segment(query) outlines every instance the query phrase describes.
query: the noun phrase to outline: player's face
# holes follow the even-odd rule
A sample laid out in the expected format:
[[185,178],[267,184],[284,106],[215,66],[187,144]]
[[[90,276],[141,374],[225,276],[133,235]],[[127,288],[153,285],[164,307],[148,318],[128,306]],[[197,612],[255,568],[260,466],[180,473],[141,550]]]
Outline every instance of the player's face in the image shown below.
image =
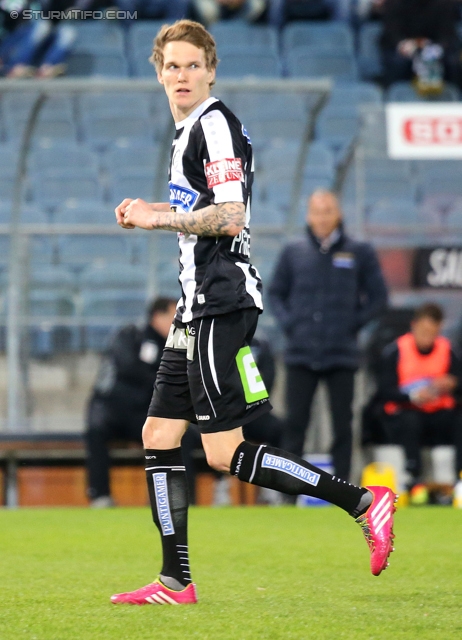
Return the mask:
[[431,349],[436,339],[440,332],[441,327],[441,323],[436,322],[430,318],[423,317],[412,322],[411,327],[417,347],[423,351],[427,351]]
[[214,79],[216,71],[207,69],[204,50],[196,47],[188,42],[177,41],[167,43],[164,49],[164,62],[158,77],[159,82],[163,84],[170,104],[175,121],[179,121],[185,118],[210,96],[210,84]]
[[307,221],[316,237],[323,239],[328,237],[339,225],[341,221],[341,214],[337,200],[332,194],[326,193],[319,193],[313,195],[310,199],[308,208]]

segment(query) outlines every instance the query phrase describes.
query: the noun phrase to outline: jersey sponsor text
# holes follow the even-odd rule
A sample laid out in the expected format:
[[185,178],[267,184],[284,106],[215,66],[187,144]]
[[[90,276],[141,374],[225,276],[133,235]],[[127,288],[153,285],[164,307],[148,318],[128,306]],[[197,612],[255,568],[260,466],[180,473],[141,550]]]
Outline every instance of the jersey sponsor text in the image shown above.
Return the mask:
[[205,165],[205,173],[207,180],[207,186],[210,189],[220,184],[224,184],[231,181],[244,181],[244,176],[242,168],[242,158],[226,158],[221,160],[210,162]]

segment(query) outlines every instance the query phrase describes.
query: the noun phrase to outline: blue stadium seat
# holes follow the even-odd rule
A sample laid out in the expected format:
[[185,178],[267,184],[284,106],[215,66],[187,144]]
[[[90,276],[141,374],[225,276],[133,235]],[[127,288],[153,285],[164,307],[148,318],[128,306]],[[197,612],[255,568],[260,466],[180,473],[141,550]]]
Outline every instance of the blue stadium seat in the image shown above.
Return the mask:
[[70,318],[75,315],[75,308],[72,296],[62,291],[37,289],[30,292],[29,297],[29,311],[32,321],[30,328],[30,350],[33,357],[43,358],[48,357],[58,351],[76,351],[78,347],[79,335],[75,328],[59,325],[59,318]]
[[335,157],[329,146],[325,142],[317,140],[319,141],[314,141],[310,144],[304,167],[304,173],[309,172],[314,167],[329,173],[333,174],[335,167]]
[[141,198],[149,202],[154,201],[155,177],[154,173],[150,170],[140,170],[136,172],[128,174],[123,172],[112,174],[110,186],[110,202],[115,206],[121,202],[125,198]]
[[331,50],[336,49],[349,54],[353,54],[354,50],[353,34],[350,28],[347,24],[340,22],[298,22],[292,23],[285,27],[282,36],[282,43],[283,49],[286,54],[300,47],[311,47],[318,50]]
[[36,147],[31,155],[30,162],[30,168],[39,173],[50,170],[57,169],[87,169],[92,171],[97,175],[99,168],[99,160],[97,155],[87,147],[71,143],[64,143],[60,145],[54,145],[49,148],[44,148]]
[[68,267],[61,265],[51,265],[47,266],[37,266],[30,271],[30,288],[35,291],[46,290],[54,292],[65,293],[69,295],[73,292],[76,286],[75,275]]
[[93,200],[79,199],[67,199],[65,203],[58,208],[53,214],[53,223],[58,224],[83,224],[88,225],[101,224],[105,224],[113,226],[115,223],[115,216],[113,208],[109,205],[100,203]]
[[147,278],[146,268],[130,264],[103,264],[88,265],[79,275],[78,282],[79,287],[82,291],[111,290],[123,290],[123,289],[139,291],[145,293]]
[[84,293],[82,297],[82,321],[84,325],[84,342],[85,348],[101,352],[107,345],[107,341],[111,333],[119,326],[128,322],[136,322],[145,316],[146,298],[144,293],[125,291],[100,291]]
[[124,147],[117,145],[110,148],[103,157],[104,167],[111,173],[117,173],[121,174],[136,173],[140,170],[150,170],[154,173],[157,169],[159,165],[159,155],[161,150],[160,146],[153,145],[131,145]]
[[149,262],[149,252],[153,250],[159,263],[173,262],[178,272],[178,262],[179,250],[177,233],[171,232],[166,232],[164,233],[156,233],[154,236],[148,237],[144,234],[134,238],[130,236],[132,262],[135,264],[141,264],[147,267]]
[[56,240],[55,236],[35,234],[29,237],[29,242],[28,253],[30,262],[34,269],[38,265],[51,265],[55,263],[57,253],[56,244]]
[[35,171],[32,175],[32,195],[34,200],[43,207],[52,209],[61,205],[67,200],[72,198],[83,199],[91,199],[102,202],[104,193],[102,186],[92,169],[68,169],[52,169],[45,171]]
[[258,155],[256,168],[258,172],[259,166],[258,159],[261,165],[261,169],[268,173],[275,173],[281,176],[293,176],[296,170],[300,152],[300,141],[289,140],[284,144],[279,145],[273,144]]
[[329,96],[328,102],[328,106],[340,107],[345,106],[359,106],[363,104],[375,104],[380,105],[383,100],[382,91],[376,85],[367,82],[341,83],[335,83]]
[[418,94],[411,83],[407,82],[398,82],[391,85],[386,95],[387,102],[452,102],[460,100],[458,88],[453,85],[446,83],[441,93],[430,97],[426,97]]
[[259,25],[252,25],[243,21],[223,21],[214,24],[211,28],[211,32],[216,42],[219,58],[221,58],[222,50],[230,48],[239,49],[250,45],[278,54],[278,36],[277,31],[273,26]]
[[153,49],[153,42],[156,35],[165,22],[161,20],[137,20],[131,22],[127,33],[127,50],[145,50],[148,57]]
[[381,22],[368,22],[363,24],[359,33],[359,46],[358,59],[361,77],[368,79],[373,79],[382,75],[383,71],[383,67],[379,43],[383,28]]
[[128,77],[129,73],[128,63],[123,51],[117,51],[111,48],[104,48],[94,43],[93,47],[88,46],[84,51],[77,51],[69,56],[67,60],[67,69],[66,74],[71,77],[84,77],[93,76],[116,77]]
[[251,224],[256,225],[261,225],[273,227],[282,227],[285,222],[284,212],[277,207],[273,207],[261,202],[257,202],[251,206]]
[[227,48],[223,47],[220,53],[220,77],[244,78],[249,76],[253,76],[267,78],[277,78],[281,77],[282,71],[281,63],[277,54],[268,50],[264,51],[250,46],[237,49]]
[[154,120],[156,120],[156,130],[162,129],[165,119],[158,121],[152,117],[150,106],[150,98],[146,95],[122,94],[118,97],[113,93],[100,93],[82,96],[79,105],[80,119],[83,138],[87,141],[89,146],[103,148],[122,140],[127,140],[127,144],[135,142],[145,145],[153,139],[154,127]]
[[351,144],[353,140],[359,133],[359,118],[355,107],[347,106],[343,107],[327,106],[321,113],[317,120],[315,129],[316,131],[316,138],[323,141],[335,150],[343,146]]
[[[20,224],[50,224],[50,219],[46,212],[32,205],[23,203],[21,206],[20,217]],[[12,202],[8,201],[0,202],[0,223],[9,223],[11,220],[12,206]]]
[[82,20],[72,22],[72,26],[77,32],[72,51],[85,51],[93,48],[96,42],[102,47],[116,51],[124,51],[124,33],[118,21],[114,20]]
[[131,52],[130,60],[132,75],[135,77],[145,78],[149,78],[154,79],[156,76],[156,72],[155,68],[149,60],[150,52],[145,50],[139,50]]
[[58,240],[59,263],[71,265],[87,265],[92,262],[122,263],[123,264],[129,263],[130,256],[129,249],[126,238],[118,235],[98,235],[94,234],[89,236],[85,235],[80,235],[60,236]]
[[[42,138],[76,140],[76,129],[74,120],[73,101],[70,96],[63,95],[49,97],[41,107],[34,130],[34,140]],[[23,135],[24,128],[37,94],[31,93],[12,92],[3,97],[3,109],[8,138],[13,142]]]
[[358,73],[356,61],[353,55],[333,50],[313,50],[312,48],[298,47],[288,54],[286,61],[287,74],[292,77],[330,77],[337,80],[347,81],[356,81],[358,78]]
[[392,230],[403,229],[411,225],[417,225],[420,221],[418,209],[412,201],[407,199],[401,200],[397,198],[392,201],[377,201],[370,209],[368,217],[368,223],[374,225],[379,225],[383,227],[388,227]]

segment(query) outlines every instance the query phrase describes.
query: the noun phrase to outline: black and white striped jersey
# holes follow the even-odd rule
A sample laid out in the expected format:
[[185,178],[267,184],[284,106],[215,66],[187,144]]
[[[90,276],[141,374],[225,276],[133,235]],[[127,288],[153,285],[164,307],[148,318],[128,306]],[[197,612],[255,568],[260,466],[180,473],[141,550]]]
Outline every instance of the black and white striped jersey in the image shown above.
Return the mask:
[[177,320],[187,323],[194,318],[228,313],[240,309],[254,307],[262,309],[262,286],[258,271],[250,264],[250,234],[249,230],[251,189],[253,178],[253,158],[250,140],[244,127],[230,110],[220,101],[210,97],[185,119],[176,124],[176,134],[172,147],[169,177],[170,205],[173,210],[187,212],[223,202],[242,202],[246,207],[246,222],[244,230],[236,237],[225,236],[209,237],[182,233],[178,234],[180,253],[179,259],[182,296],[177,307]]

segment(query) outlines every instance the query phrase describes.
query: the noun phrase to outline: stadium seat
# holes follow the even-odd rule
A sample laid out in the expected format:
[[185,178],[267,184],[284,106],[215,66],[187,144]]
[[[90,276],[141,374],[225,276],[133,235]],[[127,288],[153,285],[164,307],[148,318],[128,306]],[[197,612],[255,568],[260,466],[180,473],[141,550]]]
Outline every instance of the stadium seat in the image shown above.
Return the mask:
[[297,165],[300,160],[300,142],[293,140],[289,140],[283,145],[279,145],[273,144],[263,152],[259,154],[259,163],[257,157],[256,170],[258,171],[263,169],[271,173],[280,173],[280,175],[294,175]]
[[82,224],[89,225],[100,224],[115,225],[115,217],[113,207],[92,200],[80,199],[67,199],[65,203],[58,208],[53,214],[53,223],[58,224]]
[[155,201],[154,192],[156,184],[155,180],[155,176],[151,170],[147,169],[141,169],[136,172],[128,174],[124,172],[111,174],[109,190],[109,200],[115,206],[121,202],[125,198],[141,198],[149,202]]
[[68,267],[61,265],[55,265],[43,266],[36,266],[36,267],[30,271],[30,288],[35,291],[41,290],[45,290],[62,293],[69,295],[73,292],[76,286],[75,275]]
[[32,196],[34,201],[46,208],[55,208],[63,204],[66,200],[74,198],[91,199],[102,202],[103,198],[103,189],[97,177],[94,173],[92,169],[77,168],[71,169],[65,168],[63,169],[51,169],[44,171],[36,171],[32,173]]
[[144,293],[125,291],[100,291],[84,293],[82,297],[82,311],[81,320],[84,327],[84,345],[86,349],[101,351],[105,349],[109,336],[119,325],[131,322],[137,322],[144,317],[146,305],[146,297]]
[[250,45],[278,54],[278,36],[277,31],[273,26],[259,25],[252,25],[243,21],[223,21],[214,24],[211,28],[211,32],[217,45],[218,57],[221,58],[222,53],[222,49],[232,48],[239,49]]
[[322,111],[317,120],[315,128],[316,134],[316,138],[323,141],[335,151],[342,147],[349,146],[359,133],[359,119],[355,106],[349,106],[340,107],[332,106],[328,106]]
[[10,237],[7,235],[0,234],[0,265],[7,265],[9,260]]
[[353,55],[333,50],[320,50],[309,47],[298,47],[289,53],[286,60],[286,68],[288,76],[293,77],[330,77],[337,80],[348,81],[356,81],[358,77],[357,65]]
[[32,357],[45,358],[58,351],[77,351],[79,336],[76,328],[59,325],[59,318],[71,318],[76,313],[72,297],[63,291],[45,290],[38,289],[30,292],[28,300],[28,308],[31,319],[30,332],[30,352]]
[[81,20],[72,22],[72,27],[77,30],[76,37],[71,51],[85,51],[94,47],[96,42],[102,47],[116,51],[124,51],[124,33],[118,21],[114,20]]
[[335,83],[329,96],[327,105],[330,107],[344,107],[353,106],[358,107],[363,104],[375,104],[380,105],[383,99],[382,92],[376,85],[366,82],[354,82],[340,83]]
[[281,77],[282,71],[281,63],[277,54],[268,50],[264,51],[263,50],[249,46],[236,49],[223,47],[220,53],[220,77],[225,78],[243,78],[248,77],[277,78]]
[[36,147],[31,155],[30,164],[31,169],[39,173],[43,171],[65,169],[87,169],[93,171],[96,176],[99,169],[99,160],[97,155],[87,147],[70,143],[64,143],[60,145],[54,145],[50,148],[44,148]]
[[82,291],[119,290],[128,289],[126,290],[145,292],[147,280],[147,276],[146,269],[140,266],[136,266],[131,264],[94,264],[88,266],[79,274],[78,281],[78,286]]
[[111,173],[127,174],[136,173],[140,170],[150,170],[154,173],[157,169],[159,165],[160,146],[153,145],[130,145],[123,147],[116,145],[110,148],[103,156],[103,162],[106,169]]
[[[76,140],[76,129],[74,119],[73,101],[70,96],[62,95],[49,97],[41,106],[34,129],[33,136],[35,142],[41,138]],[[11,92],[3,97],[3,107],[4,117],[8,139],[14,143],[16,139],[21,138],[33,105],[37,97],[36,93]]]
[[126,238],[118,235],[95,235],[69,235],[60,236],[58,240],[58,255],[60,264],[75,265],[87,265],[93,262],[121,263],[124,264],[129,263],[129,250]]
[[117,51],[111,48],[103,47],[95,43],[90,48],[90,44],[84,51],[77,51],[71,54],[67,60],[67,76],[74,77],[102,76],[109,77],[128,77],[129,73],[128,63],[123,51]]
[[322,50],[323,51],[336,49],[347,54],[353,54],[354,50],[353,35],[351,29],[347,24],[340,22],[298,22],[292,23],[285,27],[282,36],[282,46],[286,55],[300,47],[311,47],[315,50]]
[[35,268],[39,265],[50,265],[55,264],[57,252],[57,240],[54,236],[35,234],[29,237],[28,244],[28,254],[31,265]]
[[359,34],[359,43],[358,60],[361,77],[367,79],[374,79],[381,76],[383,72],[383,67],[379,43],[379,40],[382,33],[382,24],[379,22],[367,22],[362,25]]
[[320,170],[333,174],[335,167],[335,158],[334,154],[328,145],[328,144],[320,140],[311,142],[309,146],[305,164],[303,169],[304,173],[309,172],[309,170],[315,167]]
[[154,79],[156,76],[156,72],[155,68],[149,60],[150,52],[143,49],[144,50],[136,50],[131,53],[130,60],[131,70],[132,76],[136,77],[145,78],[149,78]]
[[385,228],[389,227],[390,231],[394,231],[403,230],[407,227],[412,225],[416,226],[420,222],[418,209],[412,201],[406,199],[402,200],[397,198],[393,202],[387,201],[377,201],[370,209],[368,217],[368,223],[374,225],[379,225]]
[[251,225],[257,225],[273,227],[282,227],[286,221],[283,211],[276,207],[269,206],[261,202],[258,202],[251,206]]
[[386,102],[450,102],[459,101],[459,92],[456,86],[447,83],[445,84],[441,93],[427,97],[423,96],[416,92],[412,84],[408,82],[398,82],[391,85],[386,95]]
[[[153,137],[154,127],[151,109],[150,97],[146,94],[123,94],[119,96],[111,92],[105,93],[92,93],[82,96],[79,102],[79,115],[83,137],[92,148],[104,148],[112,144],[126,140],[128,145],[135,143],[149,144]],[[165,118],[156,124],[160,129],[165,121]]]

